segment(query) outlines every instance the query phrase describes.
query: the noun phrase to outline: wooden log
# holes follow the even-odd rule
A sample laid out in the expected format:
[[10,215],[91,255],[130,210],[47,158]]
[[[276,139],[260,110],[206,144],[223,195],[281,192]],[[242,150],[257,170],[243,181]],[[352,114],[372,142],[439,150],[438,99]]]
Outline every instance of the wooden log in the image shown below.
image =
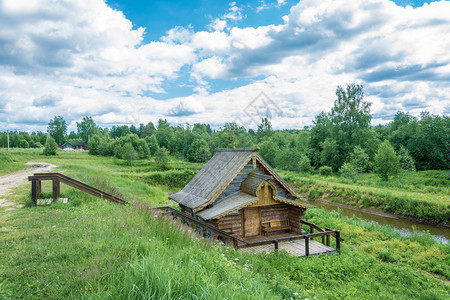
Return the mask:
[[340,251],[340,240],[341,242],[340,235],[340,231],[336,231],[336,249],[339,253]]
[[37,199],[41,198],[41,180],[37,180],[36,182],[36,186],[37,190],[36,193]]
[[53,202],[57,202],[56,201],[60,196],[60,183],[59,179],[53,179]]
[[32,180],[32,199],[35,205],[37,205],[37,185],[36,180]]
[[309,246],[309,237],[306,237],[305,240],[305,256],[309,256],[309,249],[310,251]]

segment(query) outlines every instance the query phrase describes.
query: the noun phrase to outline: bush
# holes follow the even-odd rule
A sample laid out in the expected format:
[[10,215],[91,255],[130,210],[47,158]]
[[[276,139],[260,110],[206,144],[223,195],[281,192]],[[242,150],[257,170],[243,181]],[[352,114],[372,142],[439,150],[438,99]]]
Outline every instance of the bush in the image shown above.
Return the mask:
[[57,144],[54,139],[50,136],[49,137],[46,143],[45,144],[44,151],[43,149],[43,154],[47,156],[56,155],[57,148]]
[[357,171],[355,167],[352,163],[347,162],[343,164],[339,171],[341,172],[342,177],[356,181],[357,179]]
[[26,140],[22,139],[21,141],[20,139],[19,146],[21,148],[29,148],[29,144]]
[[147,175],[142,178],[144,182],[150,185],[162,185],[179,188],[183,187],[195,176],[196,172],[192,170],[171,170],[164,172],[154,172],[148,175]]
[[305,155],[303,155],[299,162],[299,171],[305,173],[311,173],[313,169],[313,168],[311,165],[310,159]]
[[331,176],[332,174],[332,168],[329,166],[323,166],[319,168],[319,174],[323,176]]
[[323,193],[324,193],[322,189],[315,187],[311,188],[311,189],[308,194],[308,197],[312,199],[318,199],[322,197]]

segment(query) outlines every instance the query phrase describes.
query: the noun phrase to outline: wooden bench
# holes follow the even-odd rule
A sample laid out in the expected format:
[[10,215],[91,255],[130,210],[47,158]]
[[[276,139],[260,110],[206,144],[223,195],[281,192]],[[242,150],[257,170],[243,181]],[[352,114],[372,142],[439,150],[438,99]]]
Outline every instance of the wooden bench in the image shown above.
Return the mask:
[[269,221],[265,221],[261,223],[263,233],[267,235],[267,233],[275,231],[284,230],[289,230],[290,233],[292,229],[292,227],[290,224],[289,219],[273,219]]

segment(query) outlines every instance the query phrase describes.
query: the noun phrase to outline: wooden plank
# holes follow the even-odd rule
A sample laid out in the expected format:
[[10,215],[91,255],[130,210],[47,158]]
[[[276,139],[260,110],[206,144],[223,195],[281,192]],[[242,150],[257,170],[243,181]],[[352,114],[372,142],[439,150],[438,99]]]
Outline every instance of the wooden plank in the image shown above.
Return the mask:
[[60,196],[60,183],[59,179],[53,179],[53,203],[54,201],[55,203]]
[[257,208],[244,208],[244,236],[246,237],[251,236],[260,235],[260,221],[259,216],[260,218],[259,209]]
[[37,204],[37,180],[32,180],[32,199],[35,205]]

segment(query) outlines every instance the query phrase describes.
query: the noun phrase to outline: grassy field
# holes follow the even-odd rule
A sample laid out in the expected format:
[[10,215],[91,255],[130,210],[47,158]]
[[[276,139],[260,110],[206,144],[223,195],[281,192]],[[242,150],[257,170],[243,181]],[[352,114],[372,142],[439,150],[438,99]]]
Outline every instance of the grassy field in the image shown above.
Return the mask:
[[[403,237],[390,228],[343,216],[339,213],[328,213],[320,209],[309,210],[305,218],[320,226],[340,230],[343,239],[341,254],[302,258],[291,257],[284,252],[254,255],[218,245],[197,237],[185,227],[131,206],[125,207],[108,203],[68,188],[63,189],[63,195],[69,198],[69,203],[37,207],[30,206],[30,186],[26,185],[15,189],[7,199],[26,207],[10,211],[0,210],[0,298],[52,299],[69,298],[96,299],[283,299],[448,299],[450,295],[450,246],[436,243],[430,235],[413,234],[409,237]],[[35,151],[21,150],[9,154],[18,164],[27,161],[46,161],[56,164],[66,174],[120,195],[130,200],[159,205],[171,204],[167,199],[167,192],[177,191],[186,172],[196,172],[202,165],[185,163],[174,159],[171,163],[173,170],[158,173],[152,160],[141,161],[130,168],[121,161],[74,152],[59,152],[58,157],[46,158]],[[154,185],[158,182],[168,182],[169,186]]]
[[281,175],[292,185],[296,187],[300,193],[305,195],[312,199],[332,201],[362,208],[376,208],[387,212],[426,220],[432,223],[438,223],[450,225],[450,171],[427,171],[406,173],[402,179],[389,182],[382,182],[373,174],[362,174],[361,179],[357,182],[337,177],[322,177],[318,175],[306,175],[285,171],[280,171]]

